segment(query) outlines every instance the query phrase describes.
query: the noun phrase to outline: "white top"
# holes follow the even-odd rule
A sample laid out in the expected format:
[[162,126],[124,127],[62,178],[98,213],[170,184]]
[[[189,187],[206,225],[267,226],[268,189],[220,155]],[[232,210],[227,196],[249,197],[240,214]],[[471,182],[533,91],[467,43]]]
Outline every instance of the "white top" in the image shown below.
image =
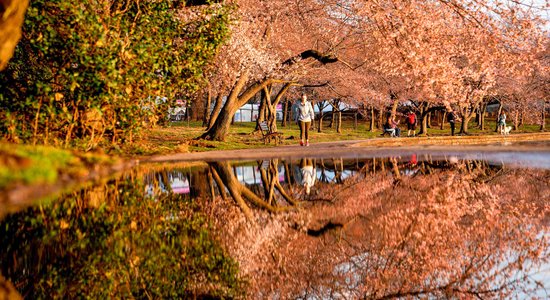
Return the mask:
[[315,169],[313,166],[303,166],[305,167],[301,168],[302,179],[302,183],[307,189],[307,187],[311,187],[314,185],[315,181],[316,170]]
[[314,120],[314,111],[312,106],[310,102],[308,101],[304,104],[300,101],[297,106],[297,109],[296,120],[305,122],[309,122]]

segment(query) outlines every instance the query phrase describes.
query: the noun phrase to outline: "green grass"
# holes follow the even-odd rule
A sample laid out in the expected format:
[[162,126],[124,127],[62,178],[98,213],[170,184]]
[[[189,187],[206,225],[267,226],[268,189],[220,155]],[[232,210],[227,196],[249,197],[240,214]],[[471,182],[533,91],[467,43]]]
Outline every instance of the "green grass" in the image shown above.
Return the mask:
[[5,143],[0,143],[0,189],[19,184],[27,185],[36,184],[50,184],[56,182],[62,173],[73,175],[85,174],[90,165],[97,164],[111,164],[114,160],[108,156],[89,153],[75,155],[73,152],[46,146],[41,146],[21,145]]
[[[235,123],[231,125],[229,133],[223,142],[202,140],[194,140],[204,132],[203,122],[193,121],[190,122],[174,122],[165,127],[161,127],[149,130],[141,141],[128,146],[121,150],[120,154],[137,155],[148,155],[181,152],[197,152],[219,150],[250,149],[276,146],[272,144],[265,146],[259,132],[254,133],[256,122]],[[342,124],[342,132],[338,134],[334,128],[328,128],[330,122],[326,121],[323,124],[323,130],[319,133],[316,127],[310,131],[310,142],[328,142],[350,140],[362,140],[380,137],[380,129],[373,132],[368,131],[369,125],[363,121],[359,121],[356,130],[352,120],[344,120]],[[299,128],[293,121],[284,128],[278,121],[278,131],[283,133],[283,145],[297,144],[299,140]],[[499,133],[494,132],[495,120],[486,120],[485,130],[478,129],[474,121],[470,122],[468,135],[495,135]],[[428,136],[450,136],[450,128],[448,123],[443,124],[445,129],[441,130],[439,124],[434,122],[428,130]],[[539,133],[540,125],[526,125],[512,133]],[[405,125],[401,123],[402,136],[406,136],[407,132]],[[455,130],[457,134],[460,129],[460,122]]]

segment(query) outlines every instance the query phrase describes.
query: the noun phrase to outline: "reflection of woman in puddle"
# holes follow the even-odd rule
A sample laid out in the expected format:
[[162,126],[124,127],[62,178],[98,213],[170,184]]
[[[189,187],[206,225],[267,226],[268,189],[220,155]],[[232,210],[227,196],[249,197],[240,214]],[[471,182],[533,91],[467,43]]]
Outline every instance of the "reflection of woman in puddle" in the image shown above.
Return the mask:
[[303,184],[305,188],[306,194],[310,195],[310,190],[312,186],[313,186],[315,181],[316,171],[313,164],[312,159],[308,158],[303,158],[300,163],[301,172],[302,178],[302,184]]

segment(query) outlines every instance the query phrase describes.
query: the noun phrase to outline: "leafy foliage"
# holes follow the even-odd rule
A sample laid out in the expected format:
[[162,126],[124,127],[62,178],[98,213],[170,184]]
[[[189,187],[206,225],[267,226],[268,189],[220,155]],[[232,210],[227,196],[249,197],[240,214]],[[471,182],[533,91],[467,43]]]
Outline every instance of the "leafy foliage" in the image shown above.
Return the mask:
[[[192,12],[181,6],[180,1],[120,1],[104,0],[75,2],[66,0],[46,1],[33,1],[28,11],[24,27],[25,34],[7,70],[0,74],[0,105],[5,109],[1,112],[0,131],[7,139],[70,145],[80,145],[90,149],[108,137],[111,142],[132,141],[144,126],[164,119],[169,99],[195,91],[199,86],[205,67],[214,56],[228,34],[230,7],[215,5],[197,8]],[[83,139],[85,143],[74,143],[78,139]]]
[[153,197],[143,197],[145,188],[139,179],[134,181],[131,177],[125,180],[115,181],[102,187],[92,188],[70,195],[55,203],[38,207],[7,217],[0,226],[0,258],[2,273],[19,287],[23,296],[34,298],[76,298],[80,297],[99,298],[182,298],[194,295],[198,297],[240,297],[243,283],[237,276],[237,264],[228,257],[209,232],[210,228],[204,215],[196,211],[195,205],[176,195],[160,194]]

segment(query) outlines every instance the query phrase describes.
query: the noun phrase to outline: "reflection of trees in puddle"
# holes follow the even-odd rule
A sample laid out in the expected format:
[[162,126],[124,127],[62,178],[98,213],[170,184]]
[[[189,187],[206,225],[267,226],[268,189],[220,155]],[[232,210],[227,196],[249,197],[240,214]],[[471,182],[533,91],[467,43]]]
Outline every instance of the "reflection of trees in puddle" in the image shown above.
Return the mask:
[[[211,214],[221,218],[217,224],[230,251],[241,264],[241,270],[252,282],[251,296],[290,298],[393,298],[420,297],[451,298],[503,298],[529,294],[538,287],[532,274],[538,265],[549,263],[548,222],[550,192],[549,171],[508,169],[503,166],[494,166],[482,161],[465,161],[452,158],[440,161],[430,160],[428,156],[417,159],[395,157],[390,159],[372,159],[342,163],[349,169],[353,167],[355,175],[342,180],[339,186],[316,184],[317,197],[328,201],[299,202],[297,207],[306,208],[275,215],[257,210],[249,211],[257,222],[257,226],[248,226],[239,214],[221,202],[210,203]],[[286,187],[292,191],[292,183]]]
[[[135,173],[106,185],[71,194],[59,201],[10,216],[0,224],[0,267],[3,275],[13,282],[25,296],[45,297],[87,295],[94,297],[120,297],[237,296],[240,283],[236,276],[236,265],[227,257],[211,235],[221,240],[232,257],[240,263],[240,272],[251,282],[249,298],[396,298],[419,297],[446,298],[508,298],[525,286],[527,295],[534,277],[528,276],[537,264],[549,264],[548,226],[550,187],[550,172],[512,169],[482,161],[467,161],[450,157],[442,160],[411,156],[403,157],[344,160],[340,159],[318,159],[292,161],[274,160],[236,166],[226,162],[215,162],[202,169],[184,170],[161,170],[144,176],[145,185],[140,185]],[[302,170],[305,166],[314,171],[315,177],[310,193],[306,194]],[[206,218],[216,230],[210,231]]]
[[237,276],[237,265],[227,256],[218,243],[212,237],[205,215],[197,211],[197,206],[180,195],[155,193],[154,198],[143,194],[144,186],[134,173],[128,175],[126,179],[112,181],[105,185],[87,189],[67,195],[54,202],[34,207],[7,217],[0,223],[0,268],[2,275],[12,282],[25,298],[77,298],[82,297],[99,299],[112,298],[137,298],[234,297],[240,295],[241,283]]

